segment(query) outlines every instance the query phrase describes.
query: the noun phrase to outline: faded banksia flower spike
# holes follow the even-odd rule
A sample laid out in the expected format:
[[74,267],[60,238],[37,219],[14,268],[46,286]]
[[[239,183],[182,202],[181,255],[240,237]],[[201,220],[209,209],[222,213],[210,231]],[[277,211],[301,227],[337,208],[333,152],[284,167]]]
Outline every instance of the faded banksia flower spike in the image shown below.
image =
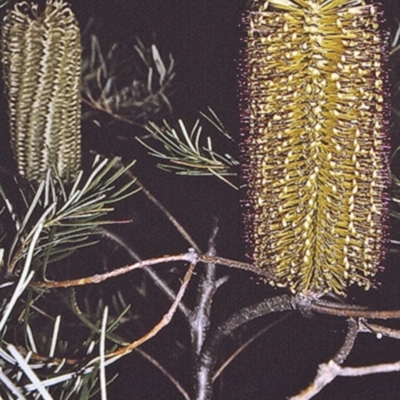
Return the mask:
[[382,6],[376,3],[368,4],[361,0],[272,0],[257,4],[243,17],[244,33],[244,46],[240,68],[242,152],[243,158],[243,182],[246,189],[245,221],[251,256],[256,264],[273,272],[278,285],[290,288],[291,292],[320,295],[330,291],[344,296],[347,287],[354,283],[368,289],[384,255],[387,201],[386,190],[389,181],[388,166],[388,88],[387,57],[388,35],[382,27],[383,19]]
[[8,101],[12,149],[17,162],[19,174],[32,182],[37,182],[43,179],[50,168],[60,176],[74,175],[80,167],[81,150],[80,145],[80,94],[81,48],[79,27],[69,6],[61,0],[47,0],[45,8],[41,13],[38,6],[25,1],[17,3],[8,13],[3,21],[2,34],[2,58],[5,84]]

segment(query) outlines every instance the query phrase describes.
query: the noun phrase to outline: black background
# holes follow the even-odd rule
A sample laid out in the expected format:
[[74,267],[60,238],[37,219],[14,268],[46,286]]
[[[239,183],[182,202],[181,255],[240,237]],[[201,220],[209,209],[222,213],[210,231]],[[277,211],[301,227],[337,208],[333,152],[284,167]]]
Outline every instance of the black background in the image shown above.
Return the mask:
[[[233,137],[238,138],[238,119],[236,89],[237,74],[236,67],[240,33],[238,26],[246,1],[221,0],[83,0],[71,2],[83,29],[91,17],[95,20],[92,29],[106,48],[115,42],[132,44],[137,36],[147,44],[156,43],[162,54],[172,53],[176,64],[176,77],[171,98],[175,118],[182,118],[190,125],[198,116],[198,111],[204,111],[211,105]],[[267,399],[280,400],[296,393],[313,379],[318,364],[331,358],[342,343],[346,329],[345,321],[331,317],[291,315],[255,342],[235,360],[216,384],[215,399]],[[148,159],[133,137],[141,132],[132,127],[114,123],[104,124],[101,129],[86,121],[83,126],[84,153],[89,155],[91,149],[107,155],[120,155],[124,160],[139,159],[133,171],[141,180],[175,215],[205,249],[214,216],[219,218],[221,230],[218,241],[219,255],[244,261],[244,251],[238,193],[214,178],[196,178],[178,177],[156,170],[155,161]],[[154,209],[139,197],[131,202],[125,202],[117,212],[135,221],[127,227],[116,228],[143,257],[186,251],[187,245]],[[120,375],[109,387],[109,399],[180,399],[180,395],[163,375],[137,354],[131,354],[115,364],[110,370]],[[172,324],[144,347],[191,391],[191,359],[188,353],[189,334],[181,317],[178,314]],[[359,378],[339,378],[314,398],[317,400],[400,399],[400,379],[397,373]],[[235,310],[267,296],[280,293],[246,274],[221,268],[221,274],[229,273],[232,279],[216,294],[212,318],[214,322],[221,321]],[[366,293],[351,288],[347,301],[379,308],[400,308],[400,280],[396,252],[390,252],[386,271],[378,276],[381,286]],[[399,360],[400,344],[390,339],[377,340],[370,334],[359,338],[347,365],[360,365]],[[144,331],[157,321],[167,307],[165,299],[153,288],[147,303],[139,304],[138,314],[142,317]],[[230,354],[244,339],[278,317],[267,317],[251,324],[223,345],[222,354]],[[389,25],[395,24],[396,15],[400,20],[400,6],[398,1],[386,2]],[[104,252],[113,250],[115,265],[108,260],[109,267],[116,267],[128,261],[111,246],[104,244]],[[89,259],[97,257],[88,250],[82,257]],[[393,142],[398,143],[397,129],[393,128]],[[392,221],[394,238],[399,223]],[[187,301],[192,300],[193,294],[189,293]],[[175,278],[172,270],[170,278]]]

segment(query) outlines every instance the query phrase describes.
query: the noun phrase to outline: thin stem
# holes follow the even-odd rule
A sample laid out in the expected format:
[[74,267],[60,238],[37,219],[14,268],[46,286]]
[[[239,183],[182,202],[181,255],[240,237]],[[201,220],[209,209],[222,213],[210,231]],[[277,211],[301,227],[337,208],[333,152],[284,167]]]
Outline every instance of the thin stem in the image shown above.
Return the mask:
[[373,310],[368,310],[362,307],[356,308],[352,306],[340,305],[340,307],[336,306],[332,306],[328,304],[317,301],[313,301],[310,306],[310,310],[318,313],[332,315],[340,317],[357,318],[382,319],[396,319],[400,318],[400,310],[381,310],[377,311]]
[[386,373],[400,371],[400,361],[396,361],[398,362],[379,364],[369,366],[355,367],[342,367],[337,375],[344,376],[363,376],[371,374],[382,373]]
[[[196,263],[192,262],[187,270],[183,279],[179,290],[174,301],[162,318],[150,331],[138,339],[128,344],[123,346],[112,352],[105,355],[105,359],[109,360],[112,358],[126,355],[153,337],[166,326],[169,324],[177,309],[179,303],[182,299],[193,273]],[[54,358],[50,360],[55,364],[64,363],[68,365],[74,365],[83,361],[82,360],[76,359],[65,359]],[[36,360],[45,361],[49,361],[49,357],[44,357],[38,354],[31,353],[31,358]],[[21,348],[25,353],[27,352]]]
[[237,356],[241,353],[252,343],[261,336],[267,332],[287,318],[292,315],[292,312],[288,312],[278,319],[269,324],[265,327],[259,331],[245,342],[225,360],[217,370],[214,374],[212,378],[213,384],[223,372],[234,360]]
[[[135,261],[142,261],[138,254],[132,250],[130,246],[118,235],[104,228],[99,228],[102,235],[110,239],[115,243],[122,247]],[[144,272],[150,276],[154,283],[160,290],[164,292],[170,301],[174,301],[175,297],[174,291],[169,287],[167,283],[163,281],[153,269],[149,267],[143,268]],[[189,316],[190,310],[180,301],[179,306],[180,311],[187,317]]]
[[140,338],[136,340],[128,345],[121,348],[109,354],[105,357],[109,358],[121,355],[125,355],[144,343],[153,337],[166,326],[168,325],[175,313],[179,303],[183,297],[184,294],[189,283],[196,265],[195,263],[191,263],[182,281],[182,283],[174,301],[167,312],[162,318],[160,322],[154,326],[151,330]]
[[30,286],[45,288],[55,288],[81,286],[91,284],[98,284],[111,278],[114,278],[144,267],[160,264],[179,261],[184,261],[193,263],[195,266],[197,263],[197,256],[192,252],[170,256],[165,256],[141,261],[131,265],[126,266],[101,274],[96,274],[91,276],[73,280],[58,281],[33,282]]
[[163,367],[158,361],[146,352],[139,348],[138,347],[135,351],[152,364],[167,377],[186,400],[190,400],[189,394],[188,393],[174,376],[172,376],[170,372]]
[[[200,248],[191,236],[187,231],[178,221],[165,207],[165,206],[160,203],[143,185],[140,181],[136,180],[136,184],[141,188],[143,192],[154,205],[160,210],[175,227],[185,240],[199,253],[201,253]],[[127,170],[128,175],[132,174]]]
[[242,262],[221,257],[217,256],[199,255],[199,261],[206,263],[213,263],[225,266],[232,268],[235,268],[255,273],[257,275],[270,281],[275,281],[277,280],[276,276],[268,271],[250,263]]
[[186,253],[168,256],[164,256],[141,261],[130,265],[119,268],[115,270],[106,272],[102,274],[98,274],[73,280],[59,281],[47,281],[31,283],[31,286],[37,287],[50,288],[66,287],[81,286],[89,284],[97,284],[112,278],[120,276],[138,269],[142,269],[151,266],[159,264],[177,261],[185,261],[199,263],[198,262],[219,264],[234,268],[250,271],[262,277],[268,277],[270,273],[250,264],[236,261],[220,257],[215,257],[207,255],[197,255],[194,251],[190,251]]
[[333,360],[336,364],[341,365],[346,360],[354,346],[357,337],[358,331],[358,325],[355,320],[350,318],[348,321],[348,329],[346,337],[344,342],[341,348],[333,358]]
[[341,365],[346,359],[350,353],[353,347],[358,334],[361,330],[354,319],[348,319],[349,327],[345,340],[341,348],[335,356],[331,360],[326,363],[320,364],[314,381],[305,389],[300,393],[290,398],[290,400],[307,400],[311,399],[321,391],[325,387],[329,384],[338,376],[361,376],[370,374],[391,372],[400,370],[400,362],[359,367],[341,367]]
[[259,303],[242,309],[233,315],[223,323],[219,325],[212,335],[208,336],[204,344],[200,358],[196,367],[196,374],[194,394],[194,399],[199,400],[210,400],[212,397],[212,377],[217,357],[217,350],[223,339],[240,326],[250,321],[273,312],[279,312],[292,310],[293,306],[290,295],[283,295],[267,299]]
[[[210,321],[211,307],[214,295],[217,288],[216,283],[216,268],[214,263],[206,263],[201,276],[197,291],[197,296],[196,307],[190,315],[189,319],[191,330],[192,342],[194,353],[196,359],[200,354],[200,352],[210,325]],[[218,229],[217,221],[216,220],[208,245],[208,255],[215,256],[216,252],[215,240],[217,235]]]
[[395,339],[400,339],[400,330],[387,327],[376,324],[370,323],[367,321],[363,319],[362,318],[359,322],[359,332],[367,333],[371,333],[376,335],[378,339],[382,338],[384,336],[389,337]]
[[191,236],[186,230],[170,212],[166,208],[166,207],[161,204],[147,188],[145,188],[143,184],[128,170],[125,173],[130,179],[135,180],[136,185],[140,187],[142,191],[151,202],[162,212],[182,236],[190,245],[193,248],[199,253],[202,253],[200,248]]

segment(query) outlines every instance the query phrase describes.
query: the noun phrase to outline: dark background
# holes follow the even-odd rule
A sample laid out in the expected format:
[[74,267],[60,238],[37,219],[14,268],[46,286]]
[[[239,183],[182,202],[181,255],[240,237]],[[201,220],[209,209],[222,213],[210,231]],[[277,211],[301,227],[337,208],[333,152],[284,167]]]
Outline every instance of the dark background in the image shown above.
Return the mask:
[[[236,89],[236,62],[239,46],[239,22],[246,0],[83,0],[71,2],[83,29],[93,16],[93,30],[106,48],[115,42],[132,44],[137,36],[147,44],[156,43],[162,55],[172,54],[176,64],[176,76],[171,97],[174,113],[171,118],[182,118],[189,126],[209,105],[214,109],[233,137],[238,138],[238,119]],[[331,358],[342,344],[346,329],[345,321],[333,317],[292,315],[257,340],[233,362],[216,384],[215,400],[268,399],[280,400],[296,393],[314,378],[318,364]],[[139,159],[133,171],[141,180],[178,219],[205,249],[214,218],[219,217],[218,253],[228,258],[244,260],[239,194],[217,179],[177,177],[157,170],[154,160],[149,159],[134,139],[140,130],[118,123],[104,123],[100,129],[87,120],[83,126],[84,151],[88,156],[91,150],[108,155],[120,155],[124,160]],[[125,202],[117,212],[134,221],[128,226],[115,228],[143,258],[187,251],[187,245],[162,217],[143,197],[137,196],[130,202]],[[115,364],[107,374],[118,373],[119,377],[110,386],[109,399],[180,399],[180,395],[168,380],[150,364],[134,353]],[[191,356],[188,352],[190,340],[184,321],[178,314],[173,323],[143,348],[159,361],[191,392]],[[400,375],[392,373],[361,378],[338,378],[317,396],[315,400],[400,399]],[[268,296],[280,293],[247,274],[229,271],[221,267],[220,274],[228,273],[232,278],[217,294],[214,301],[212,322],[222,321],[234,311]],[[378,276],[379,288],[366,293],[351,288],[347,301],[357,304],[364,304],[374,308],[400,308],[400,278],[397,264],[398,252],[389,252],[386,271]],[[360,365],[394,361],[400,358],[400,344],[390,339],[377,340],[371,335],[361,335],[346,365]],[[150,286],[147,300],[132,305],[142,320],[144,332],[166,311],[166,299]],[[244,340],[279,317],[270,316],[251,323],[224,343],[221,354],[228,355]],[[93,250],[87,250],[83,257],[88,260],[105,259],[109,267],[114,268],[130,261],[111,245],[105,242],[100,256]],[[393,26],[400,17],[399,1],[386,2],[388,24]],[[392,237],[397,238],[398,223],[392,220]],[[119,283],[129,290],[133,277]],[[165,274],[165,279],[177,280],[173,270]],[[194,284],[186,297],[189,304],[193,299]],[[395,124],[393,130],[393,143],[399,142]],[[126,332],[126,337],[136,338],[135,333]],[[112,252],[112,260],[104,254]],[[230,150],[235,154],[236,148],[234,144]]]
[[[176,77],[171,98],[175,118],[183,118],[188,125],[197,118],[199,110],[205,111],[209,105],[215,110],[231,134],[238,138],[237,85],[236,61],[238,53],[240,31],[238,27],[246,1],[212,0],[151,0],[89,1],[77,2],[76,9],[79,20],[84,24],[88,17],[93,17],[95,22],[93,29],[105,45],[115,42],[132,43],[137,35],[147,44],[156,43],[162,54],[172,53],[176,64]],[[254,343],[236,359],[216,385],[215,399],[283,399],[304,387],[313,379],[318,364],[327,360],[336,352],[343,340],[346,328],[344,321],[329,317],[314,316],[308,319],[295,314],[282,322]],[[244,259],[238,194],[216,179],[176,177],[156,170],[154,160],[148,161],[133,139],[136,132],[129,126],[111,125],[100,131],[88,128],[87,146],[102,152],[106,149],[127,159],[140,158],[134,171],[145,184],[175,215],[205,249],[214,216],[219,218],[221,230],[218,241],[218,254],[234,259]],[[179,398],[178,393],[161,373],[137,355],[128,356],[113,368],[121,375],[110,388],[110,398],[161,399]],[[145,257],[185,250],[187,245],[180,238],[150,206],[146,217],[140,215],[146,207],[146,202],[133,205],[137,223],[125,235],[132,238],[131,245]],[[188,333],[178,315],[176,321],[144,348],[172,372],[190,392],[191,383],[190,372],[191,364]],[[397,373],[356,378],[338,378],[314,399],[375,399],[400,399],[400,381]],[[230,273],[231,279],[215,296],[212,319],[215,323],[223,320],[232,312],[266,296],[279,293],[244,273],[234,273],[221,268],[221,273]],[[365,304],[375,308],[396,308],[400,302],[399,278],[396,253],[391,253],[385,274],[379,275],[380,289],[364,293],[352,288],[348,301]],[[398,360],[400,347],[397,341],[386,339],[379,341],[371,335],[361,335],[346,365],[361,365]],[[266,317],[247,326],[224,344],[221,353],[227,355],[246,339],[277,317]],[[395,1],[386,3],[389,26],[393,24],[396,15],[400,18],[399,3]],[[166,302],[153,294],[150,314],[159,315]],[[143,238],[138,239],[137,230],[144,225]],[[187,301],[191,300],[190,292]]]

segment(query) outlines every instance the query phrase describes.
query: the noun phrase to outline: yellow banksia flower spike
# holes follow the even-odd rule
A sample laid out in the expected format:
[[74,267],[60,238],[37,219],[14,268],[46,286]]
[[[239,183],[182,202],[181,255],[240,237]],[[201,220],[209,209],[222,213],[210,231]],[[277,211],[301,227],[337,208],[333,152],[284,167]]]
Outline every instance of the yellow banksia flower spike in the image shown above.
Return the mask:
[[258,3],[243,16],[244,33],[242,58],[240,64],[241,119],[243,167],[243,184],[247,190],[244,201],[246,234],[254,263],[274,273],[277,285],[290,288],[293,293],[320,295],[329,292],[345,295],[347,286],[355,283],[367,289],[371,286],[373,277],[381,265],[384,254],[387,210],[388,162],[388,121],[389,117],[387,60],[388,34],[382,27],[384,20],[381,4],[359,0],[272,0]]
[[81,149],[80,121],[81,117],[80,92],[81,58],[81,47],[79,26],[68,4],[60,0],[48,0],[42,13],[37,5],[23,1],[16,4],[5,16],[2,28],[2,54],[3,72],[8,103],[12,150],[17,163],[19,174],[31,182],[38,182],[44,178],[50,168],[61,177],[74,176],[80,167]]

